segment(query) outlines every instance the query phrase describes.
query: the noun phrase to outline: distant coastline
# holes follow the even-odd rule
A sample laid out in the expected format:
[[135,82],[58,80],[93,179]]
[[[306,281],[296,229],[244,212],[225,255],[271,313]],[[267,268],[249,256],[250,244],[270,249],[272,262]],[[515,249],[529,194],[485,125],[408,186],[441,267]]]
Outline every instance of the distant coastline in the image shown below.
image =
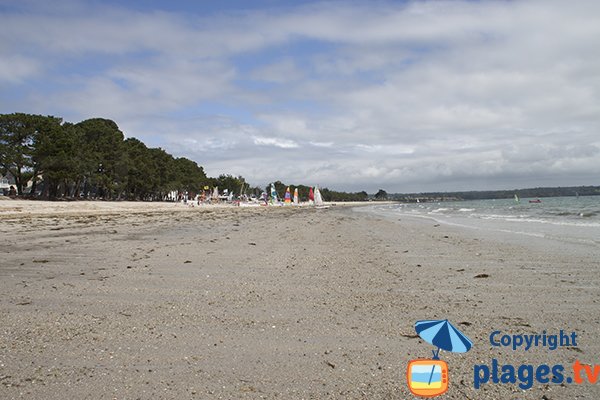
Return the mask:
[[406,193],[401,193],[391,194],[387,197],[391,200],[406,202],[448,201],[476,200],[493,199],[501,199],[512,198],[516,195],[520,198],[534,198],[557,197],[582,196],[589,196],[600,195],[600,186],[573,186],[569,187],[545,187],[504,190],[470,191],[442,192]]

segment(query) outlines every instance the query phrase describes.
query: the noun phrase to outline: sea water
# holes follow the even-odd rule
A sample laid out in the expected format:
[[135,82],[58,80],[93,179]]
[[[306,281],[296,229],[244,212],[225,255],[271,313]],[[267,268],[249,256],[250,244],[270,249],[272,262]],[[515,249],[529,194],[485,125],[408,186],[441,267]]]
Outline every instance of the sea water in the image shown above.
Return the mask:
[[370,207],[372,212],[389,216],[409,216],[427,218],[431,219],[439,223],[466,227],[474,229],[493,231],[526,236],[550,239],[566,242],[588,245],[594,247],[600,247],[600,196],[581,196],[577,197],[564,197],[542,198],[540,203],[530,203],[528,199],[522,199],[518,202],[514,199],[459,201],[374,205]]

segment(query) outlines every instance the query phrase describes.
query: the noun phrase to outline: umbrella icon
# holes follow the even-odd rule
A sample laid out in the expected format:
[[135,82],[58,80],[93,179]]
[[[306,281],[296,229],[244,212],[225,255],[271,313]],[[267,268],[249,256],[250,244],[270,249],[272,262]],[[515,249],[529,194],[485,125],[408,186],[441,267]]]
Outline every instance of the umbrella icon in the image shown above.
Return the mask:
[[[439,360],[439,352],[441,348],[447,351],[460,353],[468,351],[473,345],[472,341],[455,327],[447,320],[427,320],[417,321],[415,327],[417,334],[425,341],[437,347],[437,351],[432,351],[434,360]],[[433,368],[428,382],[431,383],[431,379],[433,375],[434,370]]]
[[472,341],[455,327],[447,320],[424,320],[416,322],[415,327],[417,333],[422,339],[438,348],[437,351],[433,351],[434,359],[439,359],[438,355],[441,348],[442,349],[452,352],[459,352],[457,353],[467,352],[472,346]]

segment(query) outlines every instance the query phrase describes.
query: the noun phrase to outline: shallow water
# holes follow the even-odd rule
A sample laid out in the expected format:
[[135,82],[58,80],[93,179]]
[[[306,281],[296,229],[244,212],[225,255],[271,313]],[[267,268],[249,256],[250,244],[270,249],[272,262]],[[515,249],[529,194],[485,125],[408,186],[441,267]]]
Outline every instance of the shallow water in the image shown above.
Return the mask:
[[565,242],[585,244],[600,248],[600,196],[582,196],[580,197],[567,197],[545,198],[541,199],[541,203],[530,203],[528,199],[522,199],[518,202],[513,199],[483,200],[382,205],[375,205],[369,208],[374,212],[394,217],[399,215],[430,218],[440,223],[492,231],[543,238],[553,239]]

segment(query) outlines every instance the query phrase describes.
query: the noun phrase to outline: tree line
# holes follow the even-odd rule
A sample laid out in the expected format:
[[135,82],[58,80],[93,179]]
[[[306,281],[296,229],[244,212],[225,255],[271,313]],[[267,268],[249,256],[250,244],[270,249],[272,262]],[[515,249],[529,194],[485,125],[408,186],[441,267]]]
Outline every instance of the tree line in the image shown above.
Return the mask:
[[[62,118],[21,113],[0,114],[0,175],[12,175],[18,196],[23,196],[26,187],[28,191],[27,196],[54,199],[68,198],[75,199],[132,200],[155,201],[164,200],[171,192],[184,193],[194,195],[205,189],[217,187],[222,191],[239,194],[242,190],[249,195],[260,196],[263,189],[259,187],[251,187],[242,176],[222,174],[215,178],[208,177],[202,167],[195,162],[184,157],[177,158],[160,148],[150,148],[137,138],[126,138],[115,122],[109,119],[97,118],[88,119],[78,123],[65,122]],[[364,201],[368,199],[367,192],[348,193],[322,188],[321,193],[324,201]],[[290,185],[299,189],[300,199],[307,199],[310,187],[305,185]],[[278,180],[275,185],[279,195],[283,199],[287,186]],[[270,194],[270,186],[265,191]]]
[[63,198],[90,198],[112,200],[162,200],[172,191],[197,193],[201,188],[218,186],[238,191],[245,182],[244,178],[222,175],[217,178],[210,178],[196,162],[183,157],[176,158],[161,148],[150,148],[136,138],[126,138],[115,122],[107,119],[93,118],[77,123],[63,122],[62,118],[20,113],[0,114],[0,174],[5,175],[9,174],[14,178],[17,194],[23,195],[28,182],[33,182],[28,195],[52,199]]

